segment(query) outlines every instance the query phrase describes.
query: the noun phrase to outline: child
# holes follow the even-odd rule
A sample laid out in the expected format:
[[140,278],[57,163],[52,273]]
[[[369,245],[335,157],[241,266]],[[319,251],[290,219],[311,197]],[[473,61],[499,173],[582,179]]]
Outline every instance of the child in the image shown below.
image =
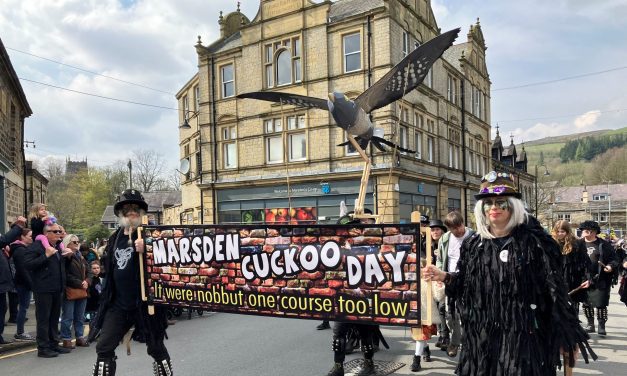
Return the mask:
[[[45,225],[49,224],[56,223],[56,218],[49,213],[46,209],[46,205],[42,203],[36,203],[31,207],[30,214],[30,220],[32,235],[33,240],[37,240],[41,242],[45,249],[54,248],[54,245],[50,245],[47,238],[43,232]],[[63,253],[64,247],[62,242],[59,246]]]
[[98,309],[100,297],[102,292],[102,282],[100,276],[101,269],[99,261],[92,261],[91,264],[91,269],[92,275],[91,280],[89,284],[88,291],[88,296],[86,304],[85,315],[88,322],[90,322],[94,317]]
[[[432,336],[437,334],[437,326],[440,322],[439,314],[436,303],[443,301],[445,296],[445,288],[443,283],[439,282],[427,282],[421,278],[421,286],[420,290],[421,296],[421,319],[424,323],[427,317],[427,289],[431,288],[433,302],[431,306],[432,325],[421,325],[421,327],[411,327],[412,338],[416,341],[416,348],[411,367],[411,372],[417,372],[421,370],[421,356],[425,353],[425,362],[431,362],[430,353],[427,342]],[[426,260],[421,259],[421,268],[426,266]]]

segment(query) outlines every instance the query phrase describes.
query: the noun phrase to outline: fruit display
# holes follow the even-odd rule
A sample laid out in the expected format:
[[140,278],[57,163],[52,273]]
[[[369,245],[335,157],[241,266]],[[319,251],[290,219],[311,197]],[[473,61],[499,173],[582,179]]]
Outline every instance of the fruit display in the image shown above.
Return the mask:
[[241,216],[241,222],[244,223],[255,223],[262,222],[264,221],[265,213],[264,209],[252,209],[250,210],[246,210],[242,211]]
[[314,224],[317,220],[317,211],[315,207],[302,207],[300,208],[279,208],[265,209],[265,222],[269,224]]

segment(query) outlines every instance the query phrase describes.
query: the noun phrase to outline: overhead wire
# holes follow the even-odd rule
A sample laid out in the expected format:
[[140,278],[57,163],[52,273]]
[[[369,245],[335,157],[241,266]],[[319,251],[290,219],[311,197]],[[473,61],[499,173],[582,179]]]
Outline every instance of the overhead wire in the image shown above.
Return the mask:
[[17,49],[11,47],[5,46],[6,49],[21,53],[27,55],[51,62],[84,72],[94,75],[99,76],[120,82],[127,84],[144,88],[150,90],[166,94],[175,95],[177,94],[169,92],[163,90],[154,88],[141,84],[121,79],[107,75],[64,63],[59,61],[44,57],[24,51]]
[[545,81],[541,81],[533,83],[517,85],[508,87],[498,88],[491,89],[491,92],[518,89],[549,84],[559,82],[581,78],[593,76],[606,73],[620,70],[627,69],[627,66],[622,66],[620,67],[612,68],[605,70],[594,72],[587,73],[550,80]]

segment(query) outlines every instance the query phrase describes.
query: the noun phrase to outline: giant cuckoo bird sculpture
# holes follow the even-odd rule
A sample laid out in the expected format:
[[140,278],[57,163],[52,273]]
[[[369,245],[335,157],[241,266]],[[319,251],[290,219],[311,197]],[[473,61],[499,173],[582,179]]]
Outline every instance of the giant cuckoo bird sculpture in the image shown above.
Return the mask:
[[250,92],[237,95],[238,98],[247,98],[274,102],[306,108],[319,108],[330,112],[338,126],[347,132],[348,141],[339,145],[353,144],[366,163],[362,177],[362,184],[358,201],[355,207],[355,215],[363,214],[363,204],[370,168],[370,161],[364,151],[370,142],[381,151],[386,151],[385,145],[404,152],[413,153],[413,151],[399,146],[390,141],[384,139],[382,129],[374,127],[368,115],[371,111],[381,108],[401,98],[406,94],[413,90],[423,81],[433,64],[453,43],[460,31],[460,28],[445,32],[413,50],[378,81],[353,100],[348,99],[344,93],[338,92],[329,93],[328,99],[319,98],[273,91]]

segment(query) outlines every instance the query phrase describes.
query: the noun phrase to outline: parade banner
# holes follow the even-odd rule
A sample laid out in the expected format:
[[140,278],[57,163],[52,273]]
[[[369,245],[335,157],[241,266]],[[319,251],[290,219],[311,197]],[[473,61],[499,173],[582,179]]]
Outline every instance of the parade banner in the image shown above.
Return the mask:
[[419,288],[416,255],[420,253],[420,230],[418,224],[389,225],[354,224],[349,225],[214,225],[169,227],[163,226],[146,226],[143,231],[146,245],[145,260],[146,268],[145,283],[149,303],[233,313],[320,320],[324,319],[407,326],[420,325]]

